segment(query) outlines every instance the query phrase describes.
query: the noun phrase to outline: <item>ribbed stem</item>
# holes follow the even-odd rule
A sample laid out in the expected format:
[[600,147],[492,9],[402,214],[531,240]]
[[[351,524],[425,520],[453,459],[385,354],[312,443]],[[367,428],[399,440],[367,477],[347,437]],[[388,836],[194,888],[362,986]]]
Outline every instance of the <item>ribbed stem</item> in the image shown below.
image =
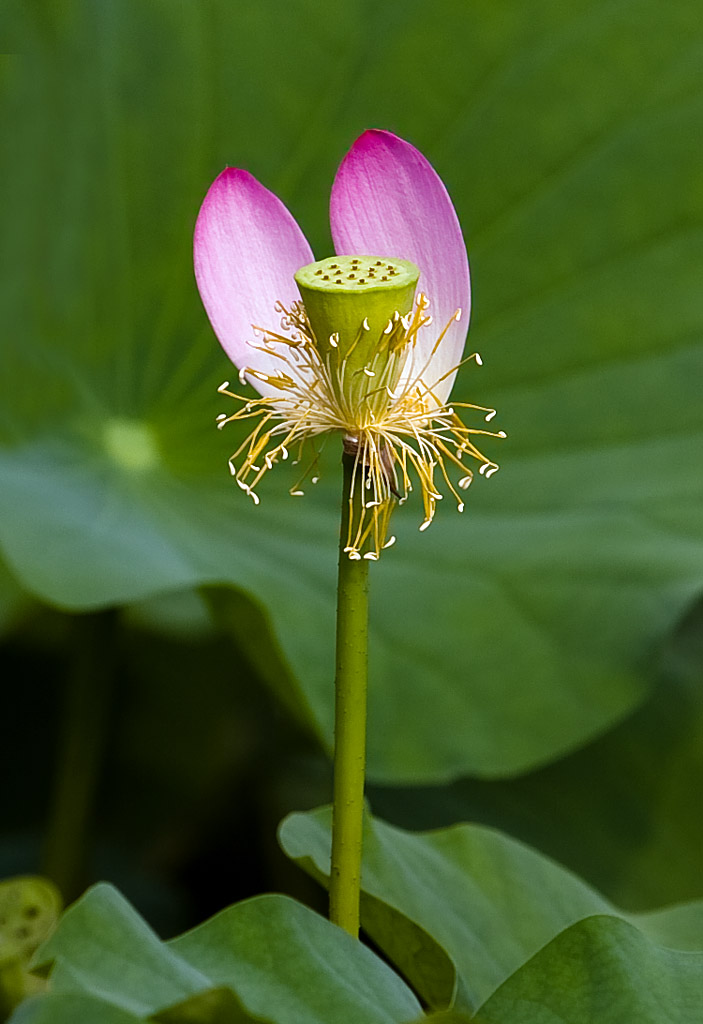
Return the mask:
[[343,550],[347,542],[350,511],[349,497],[354,471],[355,456],[344,453],[343,459],[344,475],[339,559],[337,614],[334,783],[331,874],[330,883],[330,920],[354,936],[358,937],[365,769],[367,676],[368,595],[368,561],[364,559],[351,560]]

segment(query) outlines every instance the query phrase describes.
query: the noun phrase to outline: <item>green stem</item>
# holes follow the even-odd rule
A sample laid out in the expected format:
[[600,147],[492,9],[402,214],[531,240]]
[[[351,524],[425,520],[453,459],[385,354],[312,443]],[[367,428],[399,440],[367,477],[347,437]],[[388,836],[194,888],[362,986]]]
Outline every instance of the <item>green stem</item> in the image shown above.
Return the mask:
[[73,656],[65,686],[55,782],[45,841],[43,871],[60,889],[66,901],[70,901],[80,893],[84,879],[89,825],[93,810],[103,754],[115,653],[114,646],[115,612],[107,611],[94,614],[77,616],[73,624]]
[[345,453],[343,457],[344,477],[340,539],[337,614],[334,784],[330,894],[330,919],[354,936],[358,937],[364,794],[366,726],[368,603],[368,561],[364,559],[351,560],[345,552],[350,511],[349,496],[354,470],[354,457]]

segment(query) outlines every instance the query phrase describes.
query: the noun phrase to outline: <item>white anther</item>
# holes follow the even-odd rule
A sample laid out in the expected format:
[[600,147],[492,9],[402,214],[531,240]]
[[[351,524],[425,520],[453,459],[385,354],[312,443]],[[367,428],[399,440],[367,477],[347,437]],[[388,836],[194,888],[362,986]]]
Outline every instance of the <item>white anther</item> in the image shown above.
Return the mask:
[[462,314],[462,310],[460,306],[455,312],[454,314],[454,318],[456,322],[460,322]]
[[502,430],[498,432],[496,436],[503,439],[507,438],[507,433]]
[[257,494],[246,484],[242,481],[235,478],[237,483],[240,487],[243,490],[251,497],[255,505],[258,505],[260,500]]
[[313,485],[317,483],[319,480],[319,476],[315,476],[311,478],[311,482]]
[[383,329],[383,334],[387,335],[391,333],[394,327],[393,319],[389,319],[387,326]]
[[479,353],[474,353],[473,356],[478,366],[482,366],[483,362],[481,357]]
[[332,347],[338,347],[339,339],[339,333],[334,331],[329,337],[329,342]]
[[462,513],[463,512],[465,507],[463,502],[459,502],[457,506],[457,508],[458,512]]
[[374,552],[368,552],[363,555],[364,559],[369,560],[378,561],[379,557],[378,553]]
[[294,490],[290,491],[291,496],[302,496],[304,495],[304,491],[297,489],[299,490]]
[[419,527],[419,531],[422,532],[428,528],[431,523],[431,519],[426,519]]
[[218,392],[222,392],[231,386],[229,381],[225,381],[217,388]]
[[470,474],[461,478],[458,482],[458,486],[462,489],[467,489],[472,482],[473,476],[474,475]]
[[395,535],[392,535],[386,542],[383,546],[383,550],[391,547],[395,543],[397,539]]
[[216,418],[216,421],[221,421],[227,419],[227,414],[223,413],[222,414],[218,414]]
[[350,560],[360,560],[361,556],[359,552],[353,549],[348,551],[348,556]]
[[379,500],[375,500],[365,504],[364,508],[368,509],[380,506],[383,503]]
[[252,470],[256,472],[260,472],[261,471],[260,467],[252,464],[251,467]]
[[486,422],[490,422],[495,416],[497,412],[497,410],[493,409],[485,416],[485,420]]
[[237,471],[236,468],[231,461],[228,463],[231,475],[235,476]]
[[365,317],[363,321],[362,326],[365,331],[370,331],[370,327],[367,316]]
[[412,311],[405,316],[401,318],[401,322],[404,328],[408,330],[412,322]]
[[246,384],[246,368],[242,368],[239,372],[238,376],[239,380],[242,385]]
[[493,474],[498,471],[499,467],[498,465],[494,465],[487,469],[484,475],[487,480]]
[[288,451],[284,445],[280,445],[280,449],[282,456],[282,458],[284,461],[288,459],[289,455]]
[[366,367],[364,367],[363,371],[367,376],[371,378],[375,377],[375,372]]

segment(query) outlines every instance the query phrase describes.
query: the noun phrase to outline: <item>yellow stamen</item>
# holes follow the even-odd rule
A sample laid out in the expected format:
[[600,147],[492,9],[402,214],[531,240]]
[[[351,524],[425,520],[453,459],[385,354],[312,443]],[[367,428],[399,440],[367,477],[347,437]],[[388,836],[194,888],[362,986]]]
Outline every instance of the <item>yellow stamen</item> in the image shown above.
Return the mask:
[[[274,357],[281,367],[266,371],[244,366],[239,379],[254,378],[274,391],[274,395],[250,400],[231,391],[226,380],[217,391],[242,403],[242,409],[230,416],[223,413],[217,417],[217,426],[254,417],[260,421],[230,459],[230,468],[239,486],[258,504],[255,487],[277,461],[288,459],[289,447],[299,451],[294,461],[299,462],[303,445],[317,436],[341,432],[346,450],[355,456],[355,471],[349,500],[351,513],[345,549],[351,559],[377,559],[382,549],[395,543],[395,537],[386,538],[394,503],[404,503],[412,490],[412,474],[419,481],[424,513],[420,531],[429,527],[441,496],[433,480],[436,466],[461,512],[465,506],[458,492],[467,488],[474,477],[461,460],[465,454],[479,461],[479,473],[489,479],[499,466],[482,454],[470,439],[476,434],[504,439],[505,433],[465,426],[454,407],[482,412],[487,423],[496,415],[493,408],[465,403],[446,404],[437,399],[436,388],[459,367],[454,367],[429,384],[424,380],[439,346],[461,313],[458,309],[439,335],[421,369],[404,372],[406,360],[417,341],[419,331],[430,327],[429,300],[420,292],[413,309],[405,318],[397,314],[389,321],[369,359],[374,368],[363,367],[363,375],[376,381],[372,390],[363,392],[354,383],[361,370],[347,370],[347,361],[367,328],[364,322],[344,359],[330,360],[338,337],[333,334],[322,353],[301,302],[288,308],[276,303],[282,333],[257,326],[254,333],[262,340],[251,347]],[[318,464],[317,451],[311,465],[289,492],[297,497],[304,493],[301,486]],[[473,360],[481,366],[480,357],[474,352],[457,365]],[[453,483],[450,469],[458,468],[462,475]],[[382,351],[387,351],[386,359],[373,360]]]

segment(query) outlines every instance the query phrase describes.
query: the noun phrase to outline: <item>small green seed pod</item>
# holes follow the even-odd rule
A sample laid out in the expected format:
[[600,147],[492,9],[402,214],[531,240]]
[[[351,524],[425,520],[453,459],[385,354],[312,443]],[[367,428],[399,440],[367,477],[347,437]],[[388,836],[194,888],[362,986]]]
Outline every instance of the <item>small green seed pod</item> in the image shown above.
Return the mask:
[[[406,332],[400,319],[411,311],[420,271],[416,265],[406,260],[376,256],[336,256],[304,266],[294,275],[322,359],[328,357],[334,378],[339,374],[341,398],[356,404],[378,386],[381,378],[392,388],[399,376],[403,360],[400,342]],[[391,355],[393,366],[388,366]]]

